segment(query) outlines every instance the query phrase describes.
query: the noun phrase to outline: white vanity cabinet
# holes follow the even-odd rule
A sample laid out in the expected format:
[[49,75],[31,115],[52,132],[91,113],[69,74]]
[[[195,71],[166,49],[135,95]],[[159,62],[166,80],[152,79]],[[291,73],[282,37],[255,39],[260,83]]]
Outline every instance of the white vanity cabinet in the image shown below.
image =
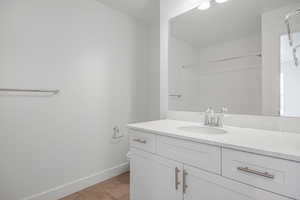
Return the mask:
[[180,174],[182,173],[183,169],[183,164],[178,162],[173,161],[139,150],[135,149],[131,149],[130,158],[130,165],[131,175],[130,179],[131,183],[130,198],[132,200],[183,200],[183,195],[182,190],[180,186],[181,180]]
[[[298,199],[296,178],[285,180],[294,182],[291,184],[284,185],[278,181],[284,181],[282,176],[277,179],[277,175],[283,172],[286,166],[300,169],[300,163],[289,163],[277,161],[280,166],[273,168],[282,171],[269,171],[274,172],[275,178],[270,174],[248,173],[244,171],[239,171],[236,165],[230,163],[237,158],[236,162],[246,166],[248,160],[240,161],[244,158],[247,159],[243,152],[225,149],[221,147],[184,140],[178,138],[158,135],[149,132],[130,129],[130,156],[131,178],[131,200],[283,200]],[[282,185],[277,191],[273,190],[275,183]],[[257,178],[264,180],[259,184],[254,183]],[[251,167],[255,166],[256,162],[252,161]],[[270,177],[264,177],[260,175],[270,175]],[[299,178],[299,191],[300,189],[300,176]],[[274,160],[272,164],[277,164]],[[234,166],[234,170],[229,168]],[[225,170],[225,174],[223,176],[223,170]],[[242,178],[238,178],[241,173]],[[224,152],[225,156],[221,156]]]

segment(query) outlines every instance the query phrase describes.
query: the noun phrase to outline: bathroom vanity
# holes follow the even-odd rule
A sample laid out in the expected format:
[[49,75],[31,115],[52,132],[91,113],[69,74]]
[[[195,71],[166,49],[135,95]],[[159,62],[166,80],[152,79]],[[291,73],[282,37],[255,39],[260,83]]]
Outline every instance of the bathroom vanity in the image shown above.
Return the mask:
[[131,174],[131,200],[255,200],[277,200],[300,199],[300,134],[232,127],[216,128],[205,127],[200,123],[170,120],[155,121],[128,125],[130,137],[130,153],[129,151]]
[[[200,1],[198,6],[169,19],[168,36],[168,59],[168,94],[161,95],[162,99],[168,97],[168,110],[174,112],[182,111],[206,114],[201,123],[171,120],[154,121],[129,125],[130,140],[131,200],[284,200],[293,199],[300,200],[300,134],[253,129],[250,128],[259,127],[253,119],[255,115],[272,116],[272,118],[264,117],[264,125],[279,128],[274,130],[283,130],[279,121],[280,117],[296,117],[300,117],[300,69],[299,65],[300,55],[300,0],[206,0]],[[225,112],[231,114],[238,123],[232,123],[242,128],[226,126],[222,128]],[[210,126],[220,126],[214,129]]]

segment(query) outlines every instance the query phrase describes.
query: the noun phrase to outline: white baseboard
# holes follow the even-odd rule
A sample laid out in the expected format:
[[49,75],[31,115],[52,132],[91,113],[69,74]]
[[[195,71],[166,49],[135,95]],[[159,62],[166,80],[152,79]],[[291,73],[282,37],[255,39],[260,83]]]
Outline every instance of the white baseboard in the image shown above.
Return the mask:
[[107,169],[98,173],[96,173],[87,177],[82,178],[66,184],[59,186],[43,192],[25,198],[22,200],[56,200],[71,194],[79,191],[93,185],[104,181],[113,177],[129,171],[129,163],[127,163],[127,162],[112,168],[108,169]]

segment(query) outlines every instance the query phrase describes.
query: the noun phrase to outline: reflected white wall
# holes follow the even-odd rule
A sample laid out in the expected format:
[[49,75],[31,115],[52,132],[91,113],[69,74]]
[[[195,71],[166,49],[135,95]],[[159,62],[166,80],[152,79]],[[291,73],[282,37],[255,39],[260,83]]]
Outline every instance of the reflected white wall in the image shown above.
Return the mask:
[[183,95],[179,98],[175,97],[169,97],[169,110],[204,111],[209,107],[219,110],[224,106],[228,107],[230,113],[241,114],[252,114],[261,115],[261,57],[257,56],[252,56],[230,61],[216,62],[214,60],[240,55],[259,54],[261,51],[261,39],[260,35],[249,36],[249,37],[223,43],[212,45],[208,47],[199,49],[192,46],[192,45],[178,39],[171,37],[169,44],[169,93]]

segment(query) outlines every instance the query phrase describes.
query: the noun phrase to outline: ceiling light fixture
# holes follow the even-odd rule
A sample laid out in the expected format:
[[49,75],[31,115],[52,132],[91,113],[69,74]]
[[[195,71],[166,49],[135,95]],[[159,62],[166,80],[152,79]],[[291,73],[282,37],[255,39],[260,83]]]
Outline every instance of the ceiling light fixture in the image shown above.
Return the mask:
[[202,2],[198,7],[199,10],[205,10],[209,9],[211,5],[210,1],[204,1],[206,2]]
[[224,3],[230,0],[208,0],[203,2],[197,7],[199,10],[206,10],[210,8],[212,4],[213,6],[217,3],[218,4]]
[[224,3],[228,1],[229,0],[214,0],[218,3]]

